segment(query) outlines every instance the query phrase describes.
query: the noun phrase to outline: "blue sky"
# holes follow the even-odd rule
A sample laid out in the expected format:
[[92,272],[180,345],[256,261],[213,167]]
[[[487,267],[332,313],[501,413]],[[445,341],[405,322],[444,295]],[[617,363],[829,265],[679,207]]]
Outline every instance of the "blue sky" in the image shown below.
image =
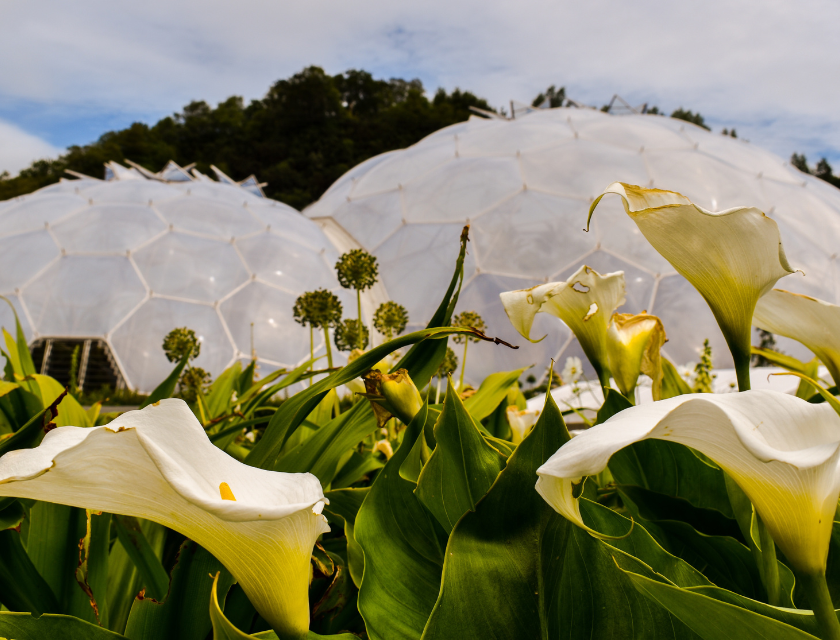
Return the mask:
[[195,98],[216,102],[236,93],[247,99],[261,97],[271,83],[314,63],[333,73],[361,67],[380,77],[419,77],[431,92],[437,87],[469,89],[502,107],[511,99],[527,101],[550,84],[566,85],[569,97],[601,106],[617,92],[633,104],[649,102],[669,112],[680,106],[700,111],[715,130],[734,126],[741,136],[786,158],[794,151],[805,152],[812,161],[826,155],[840,171],[840,59],[834,46],[840,11],[838,2],[806,0],[795,3],[780,0],[683,2],[592,0],[585,3],[562,0],[425,0],[420,4],[367,0],[354,2],[263,0],[118,3],[107,0],[81,0],[77,2],[4,0],[0,36],[0,54],[5,64],[0,79],[0,169],[14,173],[33,158],[54,155],[70,144],[83,144],[134,121],[153,122]]

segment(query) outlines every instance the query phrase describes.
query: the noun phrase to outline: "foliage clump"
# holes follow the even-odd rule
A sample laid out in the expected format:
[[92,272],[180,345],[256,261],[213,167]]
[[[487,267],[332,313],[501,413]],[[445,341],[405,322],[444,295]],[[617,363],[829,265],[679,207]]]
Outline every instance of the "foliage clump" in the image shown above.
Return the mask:
[[[484,333],[486,330],[486,325],[481,316],[476,311],[464,311],[453,318],[453,326],[472,328]],[[452,337],[456,343],[461,344],[468,341],[477,342],[481,341],[478,337],[470,335],[457,334]]]
[[336,271],[339,282],[343,288],[359,291],[364,291],[372,287],[378,279],[378,265],[376,257],[361,249],[354,249],[341,255],[335,266]]
[[708,339],[704,340],[703,350],[701,354],[700,360],[695,367],[694,371],[693,392],[698,393],[713,393],[712,383],[716,375],[711,373],[712,369],[712,349]]
[[200,367],[189,367],[183,373],[179,381],[179,394],[182,399],[189,403],[194,403],[198,400],[199,390],[202,395],[206,393],[211,381],[211,376],[207,371]]
[[373,317],[373,323],[375,328],[389,340],[403,332],[407,325],[409,317],[406,309],[401,305],[393,301],[388,301],[379,306]]
[[199,356],[200,352],[200,341],[196,336],[194,331],[186,327],[182,327],[171,330],[164,339],[162,347],[167,358],[171,362],[179,362],[187,353],[191,353],[189,360],[193,360]]

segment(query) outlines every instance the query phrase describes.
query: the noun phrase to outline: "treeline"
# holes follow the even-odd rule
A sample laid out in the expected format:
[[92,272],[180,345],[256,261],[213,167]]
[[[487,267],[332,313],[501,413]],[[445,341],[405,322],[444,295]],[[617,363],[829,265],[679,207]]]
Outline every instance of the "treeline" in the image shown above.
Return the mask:
[[263,99],[245,104],[241,97],[231,97],[214,108],[203,101],[190,102],[181,112],[164,118],[152,126],[136,122],[124,130],[107,132],[92,144],[72,147],[58,159],[37,161],[13,178],[0,174],[0,201],[23,194],[58,181],[67,169],[102,178],[104,162],[131,160],[155,172],[171,159],[183,166],[195,161],[198,169],[208,174],[212,163],[236,180],[253,174],[268,184],[265,194],[300,209],[317,199],[342,174],[366,159],[386,151],[409,146],[437,129],[468,119],[471,106],[492,111],[488,102],[468,92],[438,90],[431,99],[427,98],[420,80],[376,80],[368,72],[352,70],[332,77],[317,67],[309,67],[289,78],[275,83]]
[[[456,88],[451,94],[440,88],[429,100],[420,80],[376,80],[369,72],[354,70],[332,76],[313,66],[274,84],[264,98],[245,104],[241,97],[232,96],[214,108],[203,101],[190,102],[181,112],[164,118],[152,126],[137,122],[124,129],[105,133],[95,143],[72,147],[58,159],[37,161],[13,178],[0,173],[0,201],[28,193],[59,180],[67,169],[96,177],[103,176],[103,163],[113,160],[124,163],[127,158],[155,172],[171,159],[183,166],[194,162],[199,170],[209,174],[211,163],[238,181],[252,174],[267,184],[266,195],[301,209],[317,199],[341,175],[364,160],[387,151],[404,148],[445,126],[466,120],[471,115],[470,106],[495,112],[486,100]],[[793,154],[792,165],[840,187],[840,181],[824,158],[811,170],[803,155]],[[569,103],[564,87],[551,86],[533,100],[532,106],[559,107]],[[670,115],[709,129],[702,115],[680,107]],[[648,108],[646,113],[664,115],[656,106]],[[737,137],[734,129],[722,134]]]

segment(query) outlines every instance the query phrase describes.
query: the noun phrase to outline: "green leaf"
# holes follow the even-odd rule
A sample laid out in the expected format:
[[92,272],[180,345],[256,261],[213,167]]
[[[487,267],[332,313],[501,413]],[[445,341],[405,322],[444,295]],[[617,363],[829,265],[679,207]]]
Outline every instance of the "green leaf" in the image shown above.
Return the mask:
[[157,386],[147,398],[143,401],[139,407],[141,409],[160,400],[170,398],[174,394],[178,381],[192,354],[190,352],[184,355],[166,379]]
[[1,612],[0,617],[0,637],[16,640],[108,640],[124,639],[126,637],[90,623],[68,615],[46,614],[37,619],[28,613],[19,613]]
[[23,506],[20,501],[16,499],[12,499],[11,503],[0,511],[0,530],[3,530],[18,527],[23,521],[25,517],[25,511]]
[[104,627],[108,627],[107,593],[111,514],[106,513],[100,514],[89,511],[85,511],[85,535],[79,542],[79,555],[74,577],[80,589],[70,589],[71,596],[65,613]]
[[52,420],[57,427],[65,426],[90,427],[94,425],[90,420],[88,414],[74,397],[65,393],[65,388],[52,377],[33,373],[32,378],[38,386],[41,398],[45,407],[51,405],[63,395],[63,398],[57,406],[58,415]]
[[32,612],[38,614],[49,612],[56,613],[61,611],[57,598],[32,562],[21,542],[21,536],[16,530],[8,529],[0,532],[0,601],[8,610]]
[[123,549],[129,557],[138,571],[141,584],[145,586],[146,596],[161,602],[166,596],[169,589],[169,577],[161,562],[157,553],[144,534],[140,522],[136,517],[120,515],[114,515],[113,519],[119,542]]
[[26,423],[11,436],[0,441],[0,457],[7,452],[34,446],[42,434],[44,416],[49,409],[44,409],[31,417]]
[[82,592],[75,578],[75,571],[79,562],[79,541],[86,535],[86,511],[77,508],[45,502],[36,502],[30,510],[30,514],[26,546],[27,552],[33,564],[49,586],[55,595],[60,607],[56,612],[70,613],[70,606],[77,592]]
[[421,502],[437,519],[446,532],[450,533],[459,519],[468,511],[474,511],[479,500],[483,497],[505,465],[505,458],[484,439],[454,388],[450,377],[443,409],[433,431],[438,444],[420,473],[415,494]]
[[632,403],[619,392],[610,388],[606,390],[605,401],[598,411],[595,424],[601,424],[607,421],[608,419],[624,410],[633,406]]
[[[142,589],[146,588],[134,562],[128,554],[122,544],[117,541],[112,546],[109,558],[108,592],[107,596],[108,608],[108,628],[118,633],[123,633],[135,598]],[[148,520],[141,520],[140,525],[146,539],[152,548],[157,559],[162,557],[166,530],[163,526]]]
[[355,537],[364,553],[364,575],[360,589],[358,605],[370,638],[387,640],[419,638],[438,595],[446,537],[440,526],[414,495],[415,484],[400,478],[399,469],[416,439],[421,434],[429,414],[426,404],[407,427],[402,444],[378,475],[359,511],[355,525]]
[[233,393],[241,372],[241,363],[237,360],[233,365],[224,370],[213,382],[206,397],[207,408],[209,413],[208,418],[214,418],[228,413],[231,408],[231,402]]
[[[563,638],[569,640],[611,638],[680,639],[693,638],[661,608],[653,607],[633,592],[612,558],[620,556],[630,563],[643,564],[623,551],[598,540],[555,513],[534,489],[537,468],[570,438],[554,399],[547,393],[545,407],[534,429],[527,435],[474,513],[467,513],[456,526],[447,545],[441,592],[424,632],[423,639],[456,638]],[[616,544],[657,561],[662,571],[690,584],[707,584],[700,574],[663,551],[642,528],[636,525],[631,534]],[[588,523],[611,535],[628,533],[630,521],[609,510],[582,499]]]
[[474,420],[479,421],[490,416],[497,407],[505,400],[509,390],[529,367],[512,371],[493,373],[486,377],[476,392],[464,401],[464,406]]
[[663,400],[681,395],[693,393],[691,388],[678,372],[676,368],[670,361],[663,357],[661,358],[663,377],[661,392],[661,399]]
[[354,451],[350,457],[337,473],[330,485],[332,489],[340,489],[349,487],[374,471],[383,467],[384,463],[376,456],[369,452],[364,454]]
[[437,327],[414,332],[385,343],[365,353],[350,364],[295,395],[283,403],[273,416],[263,436],[246,459],[245,463],[262,468],[272,468],[276,458],[288,438],[306,418],[329,391],[362,375],[392,352],[404,346],[426,340],[442,338],[456,334],[466,334],[492,342],[495,341],[469,328],[451,327]]
[[308,472],[318,477],[324,487],[328,486],[336,474],[338,462],[345,453],[377,429],[377,424],[369,403],[365,402],[358,402],[349,410],[335,418],[323,426],[309,438],[279,458],[275,467],[275,471],[292,472]]
[[809,365],[792,356],[780,353],[775,350],[753,346],[751,349],[751,355],[757,355],[762,357],[772,363],[783,368],[801,373],[806,374],[810,368]]
[[[814,640],[814,636],[783,622],[708,596],[703,593],[723,590],[700,590],[682,589],[674,585],[637,574],[631,571],[623,571],[637,591],[669,611],[682,622],[705,640],[730,640],[734,638],[741,640]],[[766,605],[765,611],[773,608]]]
[[161,604],[149,598],[135,600],[126,627],[125,635],[132,640],[204,640],[212,627],[207,604],[210,599],[213,582],[212,577],[216,572],[221,572],[221,593],[226,594],[234,579],[211,554],[194,542],[188,540],[181,545],[176,566],[173,570],[169,592],[165,601]]
[[365,499],[370,491],[370,487],[354,489],[344,489],[329,491],[324,495],[331,501],[325,508],[325,513],[341,518],[344,522],[345,535],[347,540],[348,569],[354,583],[357,587],[361,585],[364,568],[364,552],[355,538],[355,524],[358,513]]

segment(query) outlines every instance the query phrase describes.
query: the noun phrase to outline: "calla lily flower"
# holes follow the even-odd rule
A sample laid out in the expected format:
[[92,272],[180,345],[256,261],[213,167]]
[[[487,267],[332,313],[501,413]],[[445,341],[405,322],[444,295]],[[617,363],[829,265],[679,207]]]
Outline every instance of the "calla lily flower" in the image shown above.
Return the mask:
[[539,410],[520,410],[515,406],[508,406],[506,410],[507,419],[511,428],[512,436],[512,443],[517,445],[521,443],[536,423],[540,414]]
[[536,314],[542,312],[551,314],[559,318],[571,329],[598,375],[602,385],[609,386],[610,373],[606,348],[606,330],[613,312],[625,302],[625,284],[623,272],[608,273],[602,276],[587,266],[583,266],[566,281],[543,284],[527,289],[500,293],[500,297],[505,310],[512,324],[522,336],[535,343],[541,340],[531,340],[530,333]]
[[811,350],[826,365],[836,385],[840,385],[840,307],[818,299],[775,288],[759,299],[753,318],[753,324],[761,329],[799,341]]
[[607,331],[606,343],[611,373],[622,394],[632,401],[633,395],[640,373],[648,375],[653,381],[652,390],[653,400],[661,399],[661,386],[664,375],[662,368],[660,351],[667,338],[661,320],[657,317],[644,312],[640,314],[614,314]]
[[813,404],[781,392],[761,390],[719,395],[686,395],[626,409],[602,424],[588,429],[566,444],[538,469],[537,490],[557,512],[585,529],[577,499],[581,480],[603,470],[614,453],[635,442],[647,439],[660,439],[681,443],[703,453],[725,470],[747,495],[775,541],[793,567],[807,575],[824,573],[834,516],[840,494],[840,417],[829,404]]
[[62,427],[48,432],[39,447],[9,452],[0,459],[0,494],[146,518],[180,532],[207,549],[229,569],[261,616],[269,622],[281,638],[305,638],[309,625],[308,591],[311,553],[317,537],[330,530],[321,511],[327,501],[317,478],[311,474],[271,472],[244,465],[214,446],[184,401],[172,399],[121,415],[108,425],[94,428]]
[[770,290],[779,278],[794,272],[784,254],[777,224],[758,209],[750,207],[738,207],[719,212],[711,212],[695,205],[679,193],[641,187],[617,182],[610,185],[590,206],[589,219],[603,196],[610,193],[621,196],[625,210],[654,248],[697,289],[709,305],[732,353],[741,391],[749,388],[750,333],[754,308],[759,297]]

